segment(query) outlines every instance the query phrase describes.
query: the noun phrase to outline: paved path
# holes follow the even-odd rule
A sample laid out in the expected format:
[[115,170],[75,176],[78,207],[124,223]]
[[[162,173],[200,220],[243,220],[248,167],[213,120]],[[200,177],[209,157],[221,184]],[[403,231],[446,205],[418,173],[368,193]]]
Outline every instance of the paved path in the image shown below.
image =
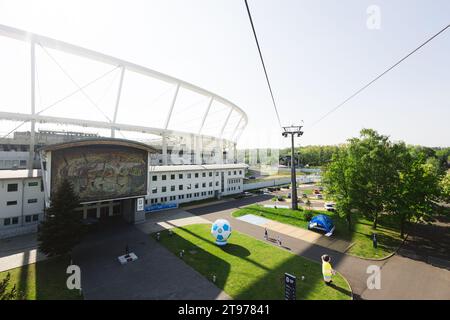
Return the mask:
[[[132,300],[152,299],[159,300],[230,299],[230,297],[168,250],[134,226],[124,224],[110,227],[85,238],[82,244],[76,248],[73,255],[74,263],[80,266],[82,274],[82,286],[84,297],[89,300],[104,299],[119,299]],[[122,266],[117,260],[118,256],[123,255],[127,244],[130,251],[138,255],[138,260]]]
[[339,252],[344,253],[351,247],[351,243],[347,241],[331,237],[331,238],[325,236],[319,233],[311,231],[306,229],[293,226],[282,223],[251,214],[247,214],[236,219],[257,225],[270,231],[274,231],[281,234],[316,245],[335,250]]
[[[331,255],[334,268],[344,275],[349,282],[356,298],[369,299],[450,299],[450,271],[434,267],[422,262],[398,256],[394,256],[384,261],[370,261],[348,255],[282,234],[273,230],[269,236],[282,238],[283,246],[294,253],[315,261],[320,262],[321,255],[326,254]],[[239,207],[268,199],[264,196],[258,196],[216,205],[195,209],[189,211],[210,221],[220,218],[225,218],[230,221],[234,229],[264,241],[264,231],[262,227],[239,220],[231,216],[231,213]],[[367,269],[371,264],[381,267],[381,290],[367,290]]]

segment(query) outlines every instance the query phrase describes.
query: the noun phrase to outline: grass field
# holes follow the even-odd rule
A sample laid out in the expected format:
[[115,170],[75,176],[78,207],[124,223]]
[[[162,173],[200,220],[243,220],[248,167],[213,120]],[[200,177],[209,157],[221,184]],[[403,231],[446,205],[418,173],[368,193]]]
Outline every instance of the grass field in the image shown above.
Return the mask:
[[325,214],[331,217],[336,227],[333,236],[354,243],[347,253],[364,258],[381,258],[387,256],[398,248],[402,241],[399,232],[394,223],[389,216],[381,216],[379,219],[379,224],[376,231],[379,246],[375,249],[372,242],[372,235],[374,231],[372,228],[372,223],[366,219],[359,217],[356,223],[354,223],[352,232],[348,230],[347,222],[336,213],[318,210],[301,210],[297,211],[289,209],[277,208],[266,208],[260,205],[252,205],[233,212],[234,218],[248,214],[252,214],[260,216],[283,223],[293,225],[302,228],[307,229],[307,221],[304,215],[307,211],[316,214]]
[[23,295],[26,300],[65,300],[82,299],[78,290],[69,290],[66,286],[66,279],[70,275],[66,274],[66,269],[69,264],[69,259],[66,257],[62,257],[41,261],[36,263],[21,267],[2,272],[0,272],[0,280],[4,279],[9,272],[11,276],[10,286],[16,285],[16,287]]
[[[182,259],[189,265],[210,280],[216,275],[216,285],[235,299],[271,299],[284,300],[284,273],[287,272],[297,277],[297,299],[351,299],[350,289],[343,277],[337,274],[334,279],[334,286],[327,287],[322,281],[321,265],[264,242],[234,231],[226,246],[220,247],[215,244],[211,235],[209,224],[197,224],[174,229],[174,233],[171,237],[167,231],[161,232],[160,242],[178,257],[181,250],[186,250]],[[305,276],[305,280],[301,280],[301,276]]]

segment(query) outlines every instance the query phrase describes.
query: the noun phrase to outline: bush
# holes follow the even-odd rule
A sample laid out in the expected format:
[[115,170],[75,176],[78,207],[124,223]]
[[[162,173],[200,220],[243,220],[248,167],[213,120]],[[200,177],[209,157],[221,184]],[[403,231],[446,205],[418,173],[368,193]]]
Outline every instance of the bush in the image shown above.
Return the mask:
[[309,212],[305,212],[304,216],[305,220],[309,222],[312,218],[313,216],[313,214],[312,213],[308,211]]

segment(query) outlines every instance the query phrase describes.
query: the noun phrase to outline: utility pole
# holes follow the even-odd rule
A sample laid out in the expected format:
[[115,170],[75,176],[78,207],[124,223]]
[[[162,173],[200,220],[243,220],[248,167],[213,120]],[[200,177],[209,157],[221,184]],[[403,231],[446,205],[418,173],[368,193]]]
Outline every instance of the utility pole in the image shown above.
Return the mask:
[[302,126],[293,126],[293,125],[289,127],[283,127],[284,132],[282,133],[283,137],[288,137],[286,136],[291,135],[291,183],[292,193],[291,191],[292,208],[293,210],[297,210],[298,208],[297,193],[296,176],[294,156],[294,138],[296,134],[298,138],[299,137],[303,134],[303,130],[301,132]]

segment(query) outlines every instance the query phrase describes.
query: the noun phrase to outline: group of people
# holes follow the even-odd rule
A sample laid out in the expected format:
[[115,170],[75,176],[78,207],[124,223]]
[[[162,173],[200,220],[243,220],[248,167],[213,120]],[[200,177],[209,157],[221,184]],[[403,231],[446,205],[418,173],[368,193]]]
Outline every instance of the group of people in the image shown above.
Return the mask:
[[[332,268],[331,261],[331,257],[325,254],[321,256],[322,266],[322,271],[324,283],[327,285],[331,285],[332,281],[332,277],[336,274],[336,271]],[[268,231],[266,227],[264,230],[264,239],[267,240],[269,239],[268,235]],[[280,236],[278,236],[277,241],[280,246],[281,246],[281,240]]]

